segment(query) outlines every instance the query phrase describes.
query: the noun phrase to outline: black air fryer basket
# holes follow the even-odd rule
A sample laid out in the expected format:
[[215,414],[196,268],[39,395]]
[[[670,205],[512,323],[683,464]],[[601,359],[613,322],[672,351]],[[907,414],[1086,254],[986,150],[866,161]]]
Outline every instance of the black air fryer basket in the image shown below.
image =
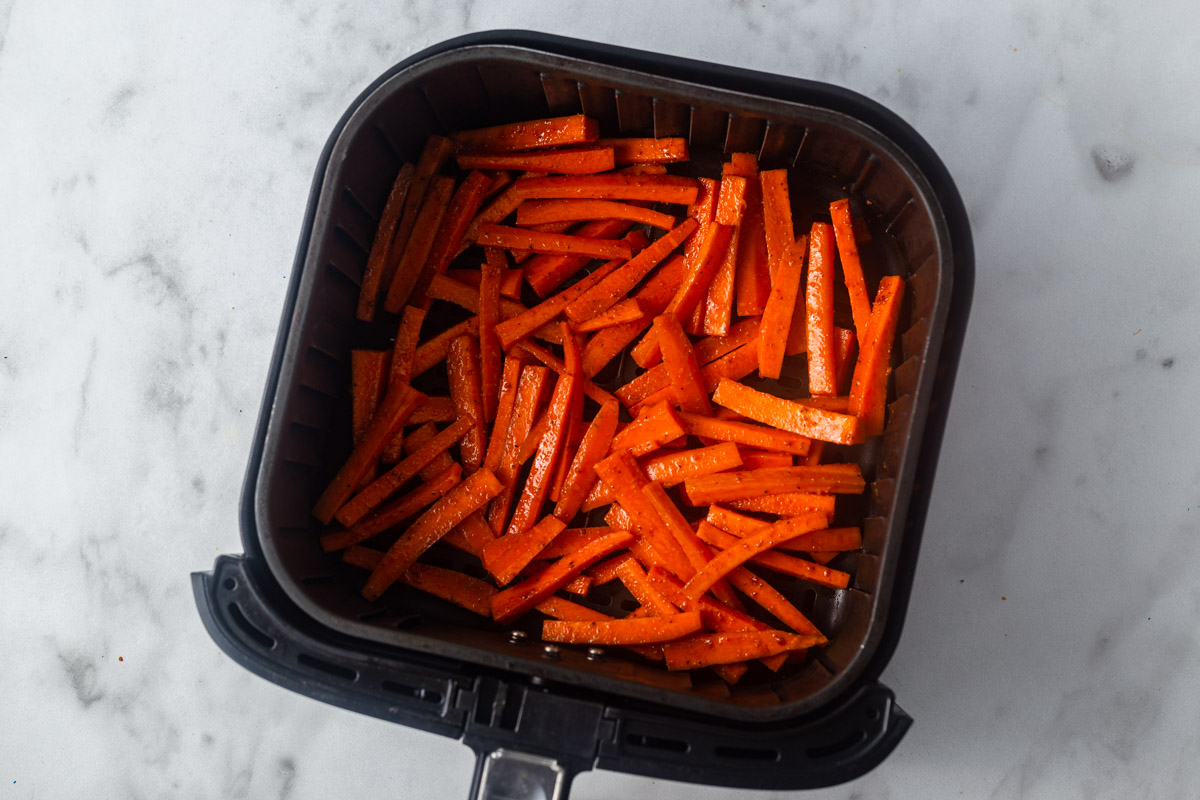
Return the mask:
[[[475,796],[523,796],[540,785],[548,797],[564,795],[574,773],[594,767],[703,784],[782,789],[822,787],[854,779],[885,759],[912,722],[876,680],[899,639],[971,296],[974,265],[968,221],[952,179],[928,145],[893,113],[854,93],[837,87],[537,34],[504,32],[460,37],[415,55],[384,74],[356,100],[335,128],[317,166],[240,504],[243,556],[221,556],[211,572],[192,576],[201,618],[220,647],[251,671],[290,689],[341,707],[463,740],[479,753]],[[374,604],[360,597],[363,574],[322,553],[310,509],[345,450],[350,350],[365,339],[385,348],[395,320],[365,326],[354,320],[358,286],[380,212],[400,163],[415,160],[428,134],[580,111],[599,119],[603,135],[687,136],[695,164],[712,169],[730,152],[756,152],[764,168],[794,167],[794,194],[822,204],[849,193],[872,229],[873,263],[906,279],[885,432],[861,450],[868,490],[854,513],[863,518],[863,551],[841,555],[833,564],[854,576],[847,590],[812,588],[800,582],[777,584],[832,640],[803,665],[748,676],[734,687],[667,671],[629,656],[540,647],[536,621],[502,627],[399,585]],[[810,222],[817,204],[797,210],[797,231]],[[602,591],[588,599],[603,605],[621,600]],[[629,374],[618,364],[611,379]]]

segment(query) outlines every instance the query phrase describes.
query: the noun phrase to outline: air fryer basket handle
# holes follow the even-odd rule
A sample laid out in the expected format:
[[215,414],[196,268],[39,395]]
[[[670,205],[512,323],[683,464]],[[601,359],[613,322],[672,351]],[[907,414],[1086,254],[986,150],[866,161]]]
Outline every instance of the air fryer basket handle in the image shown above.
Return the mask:
[[563,763],[555,759],[502,748],[489,751],[477,750],[477,759],[469,800],[567,800],[573,774]]

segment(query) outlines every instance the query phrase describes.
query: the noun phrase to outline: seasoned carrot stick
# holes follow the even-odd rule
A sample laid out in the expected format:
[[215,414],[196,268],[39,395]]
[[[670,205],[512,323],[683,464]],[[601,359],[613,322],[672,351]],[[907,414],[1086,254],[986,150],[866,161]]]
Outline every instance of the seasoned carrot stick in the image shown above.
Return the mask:
[[553,541],[537,554],[537,560],[550,560],[560,558],[568,555],[584,545],[600,537],[614,532],[612,528],[605,526],[595,526],[579,528],[568,528],[562,531]]
[[806,437],[762,426],[698,415],[683,413],[678,416],[689,434],[702,438],[725,442],[730,442],[760,449],[793,454],[802,456],[807,454],[811,442]]
[[705,521],[728,533],[736,535],[740,537],[767,526],[771,522],[734,511],[719,505],[711,505],[705,517]]
[[635,456],[643,455],[679,438],[686,435],[686,430],[679,416],[668,402],[662,402],[648,409],[632,422],[619,431],[613,438],[612,451],[628,450]]
[[689,160],[689,153],[687,141],[684,137],[666,137],[662,138],[605,138],[596,140],[596,144],[613,148],[615,160],[618,165],[629,164],[643,165],[680,162]]
[[[659,483],[646,483],[641,487],[646,499],[658,515],[663,525],[670,533],[685,554],[694,571],[700,571],[713,557],[713,551],[698,538],[696,533]],[[728,584],[722,580],[717,582],[710,588],[715,597],[725,604],[737,608],[742,608],[740,602]],[[687,579],[685,575],[678,576]]]
[[412,233],[392,275],[383,306],[388,312],[397,313],[409,300],[420,279],[442,220],[445,215],[454,187],[454,179],[447,177],[435,178],[416,218]]
[[758,391],[732,380],[724,379],[719,382],[713,395],[714,403],[750,418],[780,429],[811,438],[838,444],[856,444],[864,439],[863,422],[856,417],[805,405]]
[[[586,255],[536,254],[523,265],[526,280],[539,297],[547,297],[566,280],[576,273],[592,260]],[[640,251],[648,242],[640,231],[627,234],[633,223],[627,220],[615,219],[607,219],[588,222],[573,230],[573,235],[594,239],[614,239],[624,236],[634,253]]]
[[[477,240],[482,225],[489,223],[498,223],[512,214],[521,203],[523,198],[514,183],[476,214],[466,231],[455,255],[459,255]],[[525,177],[540,176],[543,174],[526,172]]]
[[613,149],[609,147],[588,146],[569,149],[503,153],[461,153],[456,157],[460,169],[488,170],[495,169],[528,170],[554,174],[587,175],[608,171],[615,167]]
[[433,274],[444,274],[465,239],[467,229],[482,205],[490,180],[487,176],[480,172],[470,172],[455,192],[437,232],[421,277],[414,289],[414,295],[420,298]]
[[575,622],[548,620],[543,623],[542,639],[548,641],[576,644],[590,644],[616,646],[623,645],[640,645],[673,641],[701,629],[701,620],[698,612],[683,612],[666,616],[639,618],[616,619],[609,621],[585,621]]
[[830,212],[837,249],[841,263],[844,282],[849,296],[855,331],[860,339],[865,338],[872,310],[859,255],[848,198],[830,203]]
[[806,347],[808,355],[808,380],[810,393],[815,396],[831,396],[837,393],[833,315],[834,263],[833,229],[829,224],[817,221],[813,223],[809,239],[810,243],[806,297]]
[[684,272],[684,260],[682,256],[676,256],[667,260],[634,296],[647,315],[641,320],[604,329],[593,335],[584,348],[583,362],[584,374],[593,377],[644,330],[650,326],[652,317],[662,312],[670,301]]
[[598,480],[594,465],[609,451],[619,418],[619,406],[614,400],[604,404],[593,419],[571,461],[565,484],[553,513],[565,523],[575,516],[586,497]]
[[857,347],[857,339],[854,332],[840,327],[835,327],[834,331],[835,347],[835,386],[839,392],[843,391],[852,372],[855,351]]
[[854,464],[829,464],[816,466],[798,466],[723,473],[687,479],[684,483],[684,495],[692,505],[704,505],[729,502],[764,495],[804,492],[828,494],[861,494],[866,487],[858,466]]
[[499,534],[506,526],[515,490],[515,479],[522,463],[519,459],[520,451],[534,424],[535,419],[540,409],[547,384],[548,372],[544,367],[529,365],[522,368],[514,403],[514,409],[509,425],[502,454],[496,474],[504,488],[489,510],[488,519],[495,533]]
[[[535,606],[536,610],[553,619],[571,622],[601,622],[614,621],[614,617],[556,596],[552,596]],[[632,645],[625,648],[649,659],[659,661],[663,660],[661,645],[648,645],[644,646]]]
[[530,528],[495,539],[482,550],[481,559],[484,566],[500,586],[508,584],[547,546],[565,529],[565,523],[553,516],[546,516]]
[[771,286],[763,219],[763,205],[757,158],[750,153],[735,153],[723,169],[723,174],[738,175],[747,179],[743,218],[737,234],[736,299],[736,312],[742,316],[762,314],[769,295]]
[[825,512],[827,519],[832,520],[836,500],[833,496],[808,493],[784,493],[779,494],[741,499],[729,502],[729,507],[738,510],[774,514],[780,516],[793,516],[813,511]]
[[[427,293],[430,298],[453,303],[473,312],[478,313],[479,295],[477,290],[467,285],[456,282],[444,276],[434,276]],[[501,297],[500,306],[501,316],[506,320],[524,312],[526,308],[518,302]],[[533,335],[553,343],[561,344],[560,330],[554,325],[546,325],[534,331]]]
[[522,354],[517,351],[505,357],[499,385],[497,411],[491,430],[483,464],[484,467],[494,472],[498,471],[515,405],[517,389],[523,363]]
[[461,535],[468,548],[468,552],[477,557],[481,555],[484,547],[495,539],[495,535],[479,510],[470,514],[447,535]]
[[739,450],[743,463],[747,469],[753,469],[774,467],[794,466],[793,457],[787,454],[754,449],[742,446]]
[[[759,318],[752,317],[741,321],[731,327],[728,335],[707,337],[695,343],[694,348],[698,361],[703,365],[711,364],[741,347],[756,340],[759,327]],[[619,399],[628,407],[636,405],[654,393],[669,386],[671,381],[665,366],[660,364],[644,372],[615,392]],[[743,377],[757,367],[757,348],[752,349],[753,359],[748,358],[750,353],[743,354],[749,366],[743,370],[739,368],[730,369],[735,363],[735,359],[728,359],[720,366],[706,372],[703,368],[700,373],[705,377],[707,389],[714,388],[720,376],[734,378],[733,373],[738,372]]]
[[[385,293],[392,284],[400,262],[407,252],[421,213],[425,207],[431,190],[439,179],[438,174],[455,149],[451,140],[438,136],[429,136],[417,162],[412,182],[388,257],[381,285]],[[438,223],[434,223],[434,229],[427,232],[428,237],[433,238]],[[443,210],[450,197],[448,193],[442,204]],[[424,265],[423,255],[417,266]],[[452,179],[449,188],[454,188]]]
[[504,624],[520,616],[544,600],[593,563],[617,550],[628,546],[634,539],[629,532],[618,532],[600,538],[586,545],[568,557],[558,560],[541,572],[499,593],[492,598],[492,616],[496,622]]
[[667,616],[677,613],[675,606],[660,593],[650,581],[642,567],[635,560],[631,559],[622,562],[617,568],[617,576],[636,601],[640,604],[641,608],[634,612],[639,616]]
[[549,498],[554,504],[558,503],[573,458],[573,454],[581,443],[584,433],[583,425],[584,393],[581,389],[581,385],[586,379],[582,377],[581,360],[581,345],[578,336],[569,330],[569,326],[562,322],[564,329],[564,365],[567,374],[571,375],[576,384],[572,403],[567,412],[563,434],[563,439],[554,469],[554,473]]
[[584,322],[572,325],[576,333],[588,333],[610,327],[640,320],[644,317],[645,313],[638,301],[632,297],[614,305],[604,312]]
[[[623,553],[599,563],[587,570],[587,574],[592,578],[594,585],[602,585],[618,579],[617,571],[624,562],[635,558],[631,553]],[[615,533],[618,529],[613,529]]]
[[556,147],[595,142],[599,135],[598,121],[580,114],[568,116],[513,123],[452,133],[451,137],[461,149],[489,152],[508,152],[550,147]]
[[620,268],[602,280],[566,306],[565,313],[572,322],[578,323],[598,315],[622,299],[656,266],[681,244],[696,226],[695,221],[689,218],[663,235]]
[[[418,562],[412,565],[400,579],[404,583],[478,614],[490,617],[490,598],[498,591],[485,581],[468,576],[463,573]],[[343,562],[372,571],[383,558],[384,552],[356,544],[343,552]]]
[[[804,580],[833,588],[847,588],[850,574],[778,552],[758,552],[752,558],[753,564]],[[706,522],[702,522],[697,533],[702,541],[713,546],[722,554],[738,546],[759,533],[752,534],[741,539],[725,532]],[[807,539],[813,533],[807,533],[792,540]],[[780,544],[779,549],[788,549],[789,544]]]
[[663,364],[667,370],[677,404],[682,411],[711,415],[712,407],[700,373],[700,367],[692,345],[676,318],[664,314],[655,318],[651,329],[656,331],[663,354]]
[[537,419],[525,440],[521,445],[517,459],[518,469],[534,456],[541,444],[550,420],[550,411],[548,407]]
[[[545,349],[527,340],[518,342],[518,348],[539,361],[560,375],[566,374],[567,370],[564,362]],[[602,389],[590,380],[582,378],[581,385],[584,395],[602,404],[616,399],[613,395]]]
[[681,204],[694,203],[698,191],[696,179],[671,175],[615,174],[576,176],[555,176],[536,178],[522,178],[513,185],[525,199],[568,199],[572,198],[634,200]]
[[469,417],[462,417],[420,446],[389,471],[358,493],[337,512],[336,518],[342,525],[353,526],[417,474],[462,437],[474,426],[474,420]]
[[397,331],[391,358],[390,381],[394,382],[398,381],[405,382],[410,381],[413,376],[414,359],[420,338],[420,331],[427,313],[418,306],[406,305],[403,310]]
[[631,259],[631,249],[623,240],[591,239],[567,234],[541,233],[521,228],[508,227],[487,223],[481,226],[478,242],[485,246],[494,246],[509,249],[528,249],[536,252],[575,255],[585,255],[593,258],[616,259]]
[[452,490],[461,481],[462,467],[456,463],[451,463],[442,472],[409,493],[384,505],[347,530],[325,534],[320,538],[323,549],[328,552],[367,540],[411,517]]
[[780,267],[792,257],[796,237],[794,232],[788,184],[788,171],[784,169],[762,171],[759,175],[759,181],[762,194],[764,230],[768,255],[768,263],[773,285],[777,278],[777,273]]
[[489,183],[484,194],[484,202],[488,202],[498,195],[511,185],[514,179],[511,173],[504,171],[489,172]]
[[747,182],[746,177],[730,174],[724,174],[721,179],[719,192],[714,214],[714,221],[719,224],[730,226],[735,226],[740,224],[745,209]]
[[480,386],[479,343],[471,336],[461,336],[452,343],[447,360],[447,367],[451,396],[459,415],[473,418],[473,425],[461,439],[460,448],[464,467],[469,474],[481,467],[487,438],[484,427],[484,413]]
[[793,326],[803,267],[803,258],[796,248],[791,248],[779,261],[772,273],[771,291],[764,309],[758,339],[759,365],[758,370],[761,377],[778,379],[781,373],[784,355],[789,349],[789,336]]
[[903,280],[895,276],[886,276],[881,280],[874,304],[866,340],[862,343],[859,357],[854,370],[848,411],[864,420],[867,435],[878,435],[883,433],[887,384],[887,371],[890,363],[892,346],[899,317],[900,303],[903,291]]
[[658,514],[642,492],[642,488],[646,483],[645,478],[636,462],[627,451],[620,451],[597,463],[596,470],[601,479],[610,486],[614,495],[629,518],[629,526],[639,538],[649,545],[657,556],[654,561],[685,580],[696,572],[686,554],[663,523]]
[[779,549],[797,552],[802,552],[812,554],[822,552],[842,552],[861,549],[862,545],[861,529],[854,527],[819,529],[808,536],[800,537],[785,544]]
[[389,253],[412,186],[415,169],[414,165],[406,162],[402,165],[386,201],[372,245],[362,279],[360,296],[356,311],[357,318],[368,322],[373,319],[381,288],[386,285],[383,281],[387,268]]
[[668,670],[685,670],[762,658],[809,648],[819,643],[823,637],[791,634],[773,630],[724,633],[711,633],[699,634],[663,646]]
[[710,561],[687,582],[683,590],[686,595],[692,598],[698,598],[711,589],[714,584],[734,569],[755,556],[770,550],[791,539],[811,532],[812,528],[792,520],[782,520],[761,531],[753,533],[720,553]]
[[726,250],[719,267],[710,284],[706,301],[696,308],[704,308],[702,332],[711,336],[724,336],[728,334],[732,323],[735,293],[736,267],[740,236],[740,226],[733,227]]
[[[649,480],[659,482],[665,487],[677,485],[689,477],[716,473],[741,467],[743,463],[737,445],[730,443],[721,443],[713,446],[684,450],[645,457],[638,462]],[[592,490],[583,504],[583,510],[588,511],[611,502],[613,498],[605,484],[599,483]]]
[[328,524],[338,509],[348,500],[355,489],[376,462],[381,452],[424,398],[423,394],[414,390],[406,384],[395,384],[390,387],[362,437],[355,446],[351,454],[314,506],[313,515],[324,524]]
[[478,336],[478,317],[471,317],[439,334],[418,346],[413,356],[412,371],[412,378],[417,377],[445,360],[452,342],[460,336],[465,335]]
[[502,251],[488,247],[486,261],[481,267],[479,318],[480,324],[478,345],[480,361],[479,373],[484,421],[490,424],[495,418],[498,401],[501,364],[501,346],[495,329],[500,320],[500,277],[505,264],[505,257]]
[[622,219],[668,230],[676,224],[673,216],[639,206],[615,201],[562,199],[558,200],[535,200],[523,202],[517,209],[517,225],[524,227],[549,223],[609,219]]
[[387,376],[389,355],[386,351],[352,350],[351,355],[352,395],[352,438],[355,443],[361,440],[389,382]]
[[378,599],[386,589],[403,575],[419,556],[473,512],[480,508],[501,490],[501,484],[490,471],[480,470],[464,480],[448,494],[436,503],[411,525],[389,549],[380,563],[371,574],[361,594],[368,600]]

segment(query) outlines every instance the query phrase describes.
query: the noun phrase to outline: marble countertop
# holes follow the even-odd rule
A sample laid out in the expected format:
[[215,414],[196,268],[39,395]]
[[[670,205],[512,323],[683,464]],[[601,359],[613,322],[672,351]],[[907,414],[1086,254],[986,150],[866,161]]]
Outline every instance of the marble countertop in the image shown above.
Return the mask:
[[[648,21],[640,3],[218,1],[204,3],[0,1],[0,491],[0,697],[0,798],[319,798],[466,797],[473,755],[463,745],[323,705],[258,679],[219,652],[198,620],[187,575],[239,550],[238,494],[313,169],[328,132],[355,96],[385,68],[424,47],[470,30],[528,28],[842,84],[881,102],[908,120],[940,153],[962,190],[974,229],[978,270],[973,309],[903,639],[883,677],[916,722],[896,752],[870,775],[812,798],[1194,797],[1200,795],[1200,583],[1200,429],[1185,420],[1200,394],[1200,229],[1193,206],[1200,191],[1200,6],[1176,1],[1149,12],[1118,2],[975,4],[855,2],[663,4]],[[731,792],[594,771],[576,780],[574,797],[720,798]]]

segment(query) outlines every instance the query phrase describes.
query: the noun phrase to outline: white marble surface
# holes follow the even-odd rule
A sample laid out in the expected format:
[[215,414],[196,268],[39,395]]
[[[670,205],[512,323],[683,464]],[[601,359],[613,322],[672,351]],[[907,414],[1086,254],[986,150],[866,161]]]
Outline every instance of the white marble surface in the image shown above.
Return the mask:
[[[995,4],[851,2],[669,4],[648,21],[640,3],[226,1],[206,3],[0,1],[0,641],[0,798],[465,797],[472,756],[462,745],[318,704],[254,677],[219,652],[199,624],[187,577],[221,553],[241,551],[235,517],[240,482],[314,163],[330,128],[358,92],[385,68],[423,47],[465,31],[525,27],[839,83],[879,100],[907,118],[939,151],[963,190],[974,228],[979,266],[974,308],[904,638],[884,677],[917,722],[896,753],[868,777],[813,798],[1199,797],[1200,436],[1188,417],[1200,392],[1200,236],[1194,209],[1200,190],[1200,7],[1182,1],[1145,11],[1117,2]],[[725,797],[730,792],[593,772],[578,779],[573,796]]]

